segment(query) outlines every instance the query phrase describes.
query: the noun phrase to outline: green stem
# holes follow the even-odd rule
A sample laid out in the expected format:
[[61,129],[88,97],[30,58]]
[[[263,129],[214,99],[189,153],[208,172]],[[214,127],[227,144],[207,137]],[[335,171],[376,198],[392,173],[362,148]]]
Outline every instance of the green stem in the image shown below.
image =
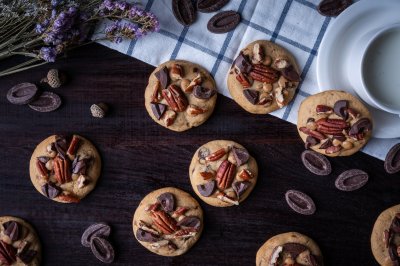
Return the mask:
[[45,61],[34,65],[31,65],[26,67],[20,68],[13,70],[9,71],[11,70],[8,69],[4,71],[0,72],[0,77],[1,77],[16,73],[39,66],[49,63]]
[[43,40],[39,37],[28,42],[19,44],[20,45],[13,46],[13,47],[6,50],[7,51],[0,52],[0,59],[10,57],[8,56],[12,55],[11,53],[18,49],[27,47],[31,45],[39,42]]

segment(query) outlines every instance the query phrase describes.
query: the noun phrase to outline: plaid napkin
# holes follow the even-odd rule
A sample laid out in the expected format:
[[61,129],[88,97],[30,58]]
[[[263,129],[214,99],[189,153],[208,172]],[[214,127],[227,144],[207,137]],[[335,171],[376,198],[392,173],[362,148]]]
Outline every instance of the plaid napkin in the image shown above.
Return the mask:
[[[231,98],[226,83],[226,76],[232,63],[238,52],[250,42],[261,39],[270,40],[286,48],[295,56],[302,72],[299,90],[291,104],[284,108],[270,114],[295,124],[299,105],[307,96],[319,92],[316,75],[316,55],[322,39],[332,19],[321,15],[315,10],[320,0],[232,0],[222,10],[236,10],[242,15],[241,23],[234,31],[224,34],[212,34],[207,31],[207,21],[216,13],[208,14],[197,12],[197,21],[190,27],[184,27],[175,20],[171,7],[171,0],[146,0],[142,1],[144,8],[151,11],[159,18],[161,27],[160,31],[137,41],[126,40],[118,44],[111,43],[107,41],[99,42],[106,46],[155,66],[172,59],[183,59],[197,63],[208,69],[215,78],[219,92],[226,96]],[[383,160],[388,150],[397,140],[384,140],[373,139],[362,151]],[[106,27],[105,22],[98,27]]]

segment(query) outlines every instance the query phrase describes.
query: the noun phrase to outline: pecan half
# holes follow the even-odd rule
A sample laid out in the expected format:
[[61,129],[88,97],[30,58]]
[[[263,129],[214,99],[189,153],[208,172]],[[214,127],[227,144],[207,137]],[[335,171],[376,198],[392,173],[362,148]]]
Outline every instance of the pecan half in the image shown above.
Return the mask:
[[154,90],[151,97],[151,101],[152,103],[156,103],[162,100],[162,96],[160,90],[160,86],[161,86],[159,81],[157,79],[156,84],[154,87]]
[[220,165],[217,171],[216,178],[217,183],[217,187],[222,190],[224,190],[230,187],[233,181],[236,171],[236,165],[233,164],[227,160],[224,160]]
[[173,111],[180,112],[184,112],[188,105],[188,101],[185,95],[182,91],[178,86],[172,84],[166,89],[162,91],[162,94]]
[[38,171],[42,178],[43,178],[47,179],[48,177],[48,173],[47,169],[45,165],[45,163],[43,163],[40,159],[36,159],[36,166]]
[[151,215],[152,215],[153,221],[157,228],[165,234],[169,235],[179,230],[179,228],[176,224],[176,223],[175,219],[174,219],[165,212],[161,210],[157,211],[153,211]]
[[316,109],[316,113],[319,115],[320,114],[332,114],[333,112],[333,108],[330,107],[325,105],[317,105]]
[[186,113],[187,111],[188,115],[193,116],[198,116],[196,115],[202,114],[208,111],[206,110],[208,109],[203,109],[195,105],[191,105],[193,104],[189,105],[189,108],[188,106]]
[[280,73],[274,69],[268,66],[261,64],[254,64],[252,70],[249,74],[253,79],[261,82],[272,83],[276,82],[279,78],[280,77]]
[[240,82],[239,83],[244,87],[242,88],[247,88],[251,87],[253,82],[252,81],[247,75],[243,73],[240,73],[236,75],[236,80]]
[[218,150],[213,153],[208,155],[208,156],[205,157],[205,160],[210,162],[219,160],[221,158],[226,154],[226,150],[223,148],[219,150]]
[[54,160],[54,167],[55,177],[58,182],[58,183],[62,184],[72,181],[71,174],[71,170],[70,172],[71,166],[70,161],[68,158],[62,159],[61,157],[57,156]]
[[80,138],[74,135],[70,143],[69,147],[67,151],[67,154],[74,156],[77,150],[80,140]]
[[316,121],[317,125],[320,125],[328,127],[337,128],[343,130],[341,129],[345,129],[349,127],[349,124],[345,121],[341,119],[334,119],[322,118]]

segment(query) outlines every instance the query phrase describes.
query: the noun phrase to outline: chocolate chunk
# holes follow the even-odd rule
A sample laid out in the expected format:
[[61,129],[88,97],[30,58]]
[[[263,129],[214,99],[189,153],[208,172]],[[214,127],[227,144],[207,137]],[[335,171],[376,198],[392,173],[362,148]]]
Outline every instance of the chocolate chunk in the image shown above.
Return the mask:
[[368,174],[361,170],[357,169],[352,169],[346,171],[339,175],[335,182],[335,185],[337,189],[344,191],[352,191],[356,190],[360,188],[366,184],[368,180]]
[[316,255],[311,254],[311,253],[310,251],[308,258],[309,261],[311,265],[309,266],[318,266],[321,264],[317,261],[320,261],[320,258],[315,256]]
[[61,188],[57,187],[57,186],[50,183],[45,183],[41,188],[42,191],[46,197],[52,199],[56,197],[61,194]]
[[328,139],[322,143],[319,148],[320,149],[326,149],[332,146],[333,146],[331,139]]
[[299,82],[301,79],[299,74],[296,70],[293,65],[291,65],[285,68],[281,71],[282,75],[288,80],[294,82]]
[[250,62],[249,58],[241,52],[237,58],[235,60],[232,65],[232,67],[236,67],[241,73],[249,73],[252,69],[252,65]]
[[176,224],[179,226],[188,227],[193,228],[197,230],[200,228],[201,224],[201,222],[199,218],[194,216],[187,216],[185,217]]
[[158,236],[149,232],[146,231],[140,228],[139,228],[136,233],[136,238],[140,241],[154,243],[152,242],[156,242],[160,240]]
[[321,1],[317,8],[318,12],[322,15],[324,16],[335,17],[337,16],[353,3],[353,1],[351,0],[324,0],[322,1]]
[[347,120],[348,116],[347,107],[348,109],[348,101],[346,100],[338,100],[334,105],[334,113],[340,117],[346,120]]
[[168,193],[168,192],[162,194],[157,197],[157,201],[161,204],[161,206],[165,212],[172,212],[175,208],[175,201],[174,196],[172,193]]
[[194,5],[192,1],[190,0],[172,0],[172,7],[173,13],[178,22],[185,26],[189,26],[195,22],[196,18],[196,14]]
[[251,183],[248,181],[240,181],[232,184],[232,187],[236,194],[237,198],[238,199],[239,199],[241,195],[245,192],[250,185]]
[[11,241],[15,241],[19,239],[20,238],[21,226],[18,222],[14,221],[9,221],[4,223],[3,224],[4,230],[4,234],[8,236],[11,240]]
[[16,261],[16,257],[17,249],[12,246],[1,240],[0,241],[0,262],[3,264],[7,265],[11,265]]
[[83,234],[81,238],[81,244],[86,247],[90,247],[90,244],[94,236],[95,237],[100,237],[105,238],[109,236],[111,231],[111,230],[110,226],[104,223],[95,223],[97,224],[93,224],[86,229]]
[[307,136],[305,144],[305,148],[308,149],[313,146],[314,146],[320,142],[319,140],[311,136]]
[[209,154],[210,156],[210,151],[209,149],[205,147],[201,147],[198,152],[198,155],[199,159],[205,159]]
[[315,204],[313,200],[307,195],[304,193],[300,191],[294,190],[290,190],[286,192],[285,197],[287,202],[289,206],[290,207],[296,212],[303,215],[312,215],[316,210]]
[[247,100],[254,105],[256,105],[258,101],[259,96],[259,92],[255,90],[247,89],[246,89],[242,91],[244,92],[243,93]]
[[249,159],[249,154],[246,149],[242,148],[238,148],[234,146],[232,148],[232,152],[234,156],[237,166],[240,166],[246,163]]
[[390,261],[398,261],[399,258],[397,254],[397,248],[395,244],[390,244],[388,251],[390,259],[392,260]]
[[50,160],[50,157],[46,156],[40,156],[36,158],[41,162],[45,164]]
[[63,136],[56,136],[56,140],[54,144],[55,147],[58,154],[61,158],[65,160],[66,159],[67,145],[67,141],[65,137]]
[[399,219],[395,217],[392,221],[390,228],[391,232],[400,233],[400,219]]
[[18,105],[22,105],[27,104],[31,102],[37,98],[39,91],[36,85],[31,83],[21,83],[16,85],[9,90],[7,94],[7,98],[10,103]]
[[313,151],[307,150],[301,154],[301,159],[305,167],[311,172],[317,175],[323,176],[328,175],[330,174],[332,170],[331,165],[329,161],[326,157],[319,153]]
[[216,181],[214,180],[212,180],[204,184],[198,185],[197,184],[197,188],[199,192],[202,196],[207,197],[211,196],[214,192],[216,187]]
[[371,121],[367,118],[361,118],[361,119],[354,123],[351,127],[350,132],[349,130],[349,135],[356,135],[360,133],[364,133],[369,131],[372,130],[372,125]]
[[93,237],[91,243],[91,248],[92,252],[97,259],[104,263],[112,263],[114,259],[115,255],[114,250],[112,246],[106,239],[99,237]]
[[384,164],[384,169],[385,169],[387,173],[392,174],[396,173],[400,171],[400,143],[399,143],[395,145],[389,150],[389,151],[386,156]]
[[34,110],[40,112],[50,112],[55,110],[59,108],[60,107],[62,102],[60,97],[56,94],[51,92],[43,92],[38,99],[30,103],[29,102],[29,107]]
[[229,2],[229,0],[198,0],[197,5],[197,10],[200,12],[206,13],[210,13],[215,12],[219,10]]
[[162,117],[165,112],[167,108],[167,105],[159,103],[151,103],[151,109],[153,113],[158,120]]
[[295,260],[299,254],[307,250],[308,249],[305,245],[298,243],[285,243],[283,246],[283,251],[289,253],[291,257],[291,258]]
[[346,137],[342,134],[343,135],[334,135],[333,134],[332,139],[336,139],[342,142],[345,141],[346,141]]
[[234,11],[223,11],[213,16],[209,21],[207,25],[207,28],[210,32],[215,33],[225,33],[230,31],[234,29],[240,23],[241,17],[239,13]]
[[77,155],[72,163],[72,173],[75,174],[80,174],[85,175],[87,170],[87,165],[88,167],[89,161],[90,159],[87,158],[83,159],[79,159],[80,157],[81,156]]
[[202,87],[203,86],[196,85],[193,89],[193,96],[197,97],[196,98],[205,100],[209,99],[216,94],[216,90]]
[[26,249],[21,252],[22,253],[17,254],[20,260],[26,264],[28,264],[34,259],[38,252],[34,250]]
[[168,69],[165,65],[164,67],[159,70],[159,71],[154,74],[160,83],[162,89],[166,89],[168,86],[170,80],[169,77]]

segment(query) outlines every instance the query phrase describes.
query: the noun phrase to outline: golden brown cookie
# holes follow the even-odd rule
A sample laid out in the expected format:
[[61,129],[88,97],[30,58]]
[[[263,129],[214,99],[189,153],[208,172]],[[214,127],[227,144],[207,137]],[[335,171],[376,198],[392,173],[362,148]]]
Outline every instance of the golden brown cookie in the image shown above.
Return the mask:
[[277,266],[293,265],[306,266],[323,266],[323,258],[320,250],[316,243],[313,240],[306,236],[296,232],[290,232],[286,233],[280,234],[269,239],[258,251],[256,257],[256,266],[268,266],[272,265]]
[[253,189],[256,183],[258,175],[258,169],[256,161],[243,146],[235,142],[226,140],[214,140],[203,145],[196,151],[192,159],[189,169],[189,174],[192,187],[196,194],[206,203],[218,207],[226,207],[236,205],[245,200],[249,195]]
[[297,126],[300,136],[305,143],[305,147],[325,155],[333,157],[338,156],[348,156],[353,154],[365,146],[365,145],[371,137],[372,131],[372,118],[367,108],[354,96],[344,91],[331,90],[326,91],[307,97],[301,104],[298,113],[298,117]]
[[133,232],[135,237],[139,243],[152,252],[164,256],[176,256],[181,255],[188,251],[199,239],[203,229],[203,212],[197,201],[190,195],[182,190],[171,187],[166,187],[152,192],[143,198],[135,212],[133,219]]
[[375,223],[372,231],[371,240],[371,246],[372,252],[375,258],[380,265],[384,266],[388,266],[399,265],[400,261],[399,250],[400,252],[400,205],[396,205],[382,212],[378,217]]
[[0,219],[0,265],[23,266],[27,265],[30,266],[38,266],[41,262],[41,245],[38,236],[32,226],[20,218],[8,216],[2,216]]
[[202,67],[196,64],[187,61],[179,60],[166,62],[157,67],[150,76],[148,85],[145,92],[145,105],[148,113],[154,121],[163,126],[174,131],[184,131],[202,124],[209,118],[213,111],[216,103],[217,91],[215,82],[211,75]]
[[284,48],[274,43],[267,41],[260,40],[249,44],[246,48],[243,49],[235,60],[228,74],[227,82],[230,93],[235,101],[248,112],[258,114],[266,114],[272,112],[285,106],[292,100],[296,90],[300,81],[299,69],[293,56]]
[[78,202],[86,196],[89,192],[93,190],[100,175],[101,169],[101,159],[97,150],[89,140],[77,135],[71,137],[67,137],[52,135],[44,140],[37,146],[32,155],[30,162],[30,177],[33,184],[40,193],[48,198],[58,202],[67,203],[74,203]]

